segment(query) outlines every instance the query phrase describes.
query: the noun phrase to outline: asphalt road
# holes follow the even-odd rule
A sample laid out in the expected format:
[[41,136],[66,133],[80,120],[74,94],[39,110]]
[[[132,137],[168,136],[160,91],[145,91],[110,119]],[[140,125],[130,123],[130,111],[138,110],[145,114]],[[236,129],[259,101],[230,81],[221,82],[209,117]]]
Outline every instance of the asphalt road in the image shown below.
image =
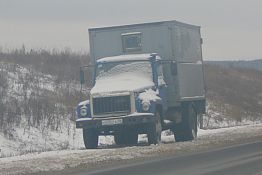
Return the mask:
[[208,174],[217,175],[262,175],[262,141],[257,142],[239,145],[211,151],[188,155],[182,156],[176,156],[168,158],[148,161],[140,163],[115,167],[109,169],[92,172],[84,172],[76,175],[210,175]]

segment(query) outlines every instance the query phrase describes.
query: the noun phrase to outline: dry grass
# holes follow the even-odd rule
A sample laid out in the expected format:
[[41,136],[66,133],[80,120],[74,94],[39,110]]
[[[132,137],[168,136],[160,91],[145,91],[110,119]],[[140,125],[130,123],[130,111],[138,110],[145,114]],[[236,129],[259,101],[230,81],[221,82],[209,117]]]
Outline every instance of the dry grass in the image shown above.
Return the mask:
[[215,104],[215,108],[219,110],[222,113],[226,114],[226,116],[231,116],[235,119],[239,121],[244,118],[255,118],[261,116],[262,112],[262,72],[253,70],[246,69],[232,68],[224,68],[219,66],[211,65],[205,65],[205,71],[207,90],[207,98]]

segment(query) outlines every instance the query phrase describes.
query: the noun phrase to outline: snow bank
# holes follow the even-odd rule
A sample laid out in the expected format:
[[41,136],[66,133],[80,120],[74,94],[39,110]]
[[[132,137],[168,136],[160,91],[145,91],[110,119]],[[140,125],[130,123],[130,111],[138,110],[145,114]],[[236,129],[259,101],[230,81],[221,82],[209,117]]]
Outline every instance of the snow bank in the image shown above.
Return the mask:
[[44,131],[39,128],[29,127],[31,128],[25,127],[27,126],[21,127],[17,127],[13,129],[11,133],[8,133],[8,135],[3,135],[5,134],[0,132],[0,157],[7,157],[26,154],[36,152],[44,152],[54,150],[76,149],[80,149],[84,146],[82,138],[82,130],[75,130],[75,126],[72,122],[69,126],[63,126],[63,129],[58,131],[44,130]]
[[[14,157],[0,159],[0,172],[3,174],[10,174],[8,175],[21,174],[34,173],[42,171],[55,171],[67,168],[73,168],[81,165],[83,167],[87,168],[94,167],[94,164],[98,166],[107,162],[113,163],[115,161],[127,160],[141,158],[148,158],[165,154],[179,154],[179,153],[199,151],[214,147],[222,144],[226,145],[249,138],[262,137],[262,124],[258,125],[253,125],[222,129],[208,130],[200,130],[198,139],[191,142],[183,142],[175,143],[173,135],[166,133],[162,133],[163,143],[159,145],[144,146],[143,142],[146,142],[146,138],[143,134],[139,138],[141,146],[123,147],[125,148],[113,147],[106,147],[106,149],[88,150],[73,150],[55,151],[43,153],[37,153]],[[112,141],[112,137],[107,137],[107,142]],[[102,144],[100,147],[103,148]]]

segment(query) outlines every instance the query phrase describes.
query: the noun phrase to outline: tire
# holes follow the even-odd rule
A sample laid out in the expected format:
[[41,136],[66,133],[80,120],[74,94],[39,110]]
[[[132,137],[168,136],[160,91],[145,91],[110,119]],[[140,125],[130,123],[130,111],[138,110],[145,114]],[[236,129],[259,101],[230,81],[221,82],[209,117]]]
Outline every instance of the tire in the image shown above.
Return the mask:
[[127,130],[130,132],[126,133],[126,144],[129,145],[136,145],[138,142],[138,133],[136,131],[132,130]]
[[117,145],[125,145],[126,143],[124,133],[120,131],[121,132],[117,132],[114,136],[114,140]]
[[161,141],[162,125],[160,113],[158,111],[155,113],[156,121],[152,124],[150,124],[147,135],[148,139],[148,143],[149,145],[153,144],[155,145],[160,143]]
[[188,104],[186,104],[182,105],[182,119],[181,123],[177,124],[175,124],[174,130],[174,134],[176,142],[186,141],[190,141],[196,139],[197,135],[197,130],[198,132],[197,125],[197,114],[192,104],[190,103]]
[[83,138],[86,150],[87,149],[96,149],[98,146],[98,137],[99,139],[98,131],[97,131],[94,129],[83,129]]
[[115,134],[114,137],[115,143],[118,145],[136,145],[138,142],[138,133],[133,129],[124,129],[120,131]]

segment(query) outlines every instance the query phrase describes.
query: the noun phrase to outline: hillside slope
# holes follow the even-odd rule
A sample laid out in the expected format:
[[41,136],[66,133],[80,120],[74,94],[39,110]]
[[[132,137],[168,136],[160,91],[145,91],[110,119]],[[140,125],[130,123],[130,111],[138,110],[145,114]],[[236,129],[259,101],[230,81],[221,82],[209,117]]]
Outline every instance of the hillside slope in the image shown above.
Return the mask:
[[80,147],[82,144],[81,133],[77,133],[74,123],[75,113],[75,108],[71,102],[76,103],[73,97],[78,97],[77,93],[78,83],[68,82],[57,83],[55,77],[48,74],[44,74],[31,68],[21,66],[17,64],[7,63],[0,62],[0,92],[1,96],[0,101],[0,157],[9,156],[15,154],[21,154],[29,152],[65,149]]
[[[225,120],[232,120],[238,122],[245,120],[250,120],[252,121],[261,120],[262,116],[262,72],[254,70],[249,69],[233,68],[228,68],[220,66],[207,64],[205,67],[205,73],[207,90],[208,108],[210,110],[207,116],[210,115],[216,116],[218,121]],[[217,115],[214,111],[218,112]]]
[[[83,148],[82,134],[80,130],[76,130],[75,125],[75,107],[80,100],[79,85],[77,78],[78,67],[82,64],[81,60],[89,56],[66,54],[54,54],[43,52],[35,53],[37,52],[27,53],[21,52],[1,55],[0,56],[0,157],[9,156],[31,152],[38,152],[51,150],[70,149],[79,149]],[[252,70],[235,68],[230,68],[207,64],[205,67],[205,71],[207,90],[207,101],[208,107],[207,114],[204,118],[204,128],[216,128],[247,124],[261,121],[262,111],[262,72]],[[113,143],[112,139],[101,137],[100,144],[104,144]]]

